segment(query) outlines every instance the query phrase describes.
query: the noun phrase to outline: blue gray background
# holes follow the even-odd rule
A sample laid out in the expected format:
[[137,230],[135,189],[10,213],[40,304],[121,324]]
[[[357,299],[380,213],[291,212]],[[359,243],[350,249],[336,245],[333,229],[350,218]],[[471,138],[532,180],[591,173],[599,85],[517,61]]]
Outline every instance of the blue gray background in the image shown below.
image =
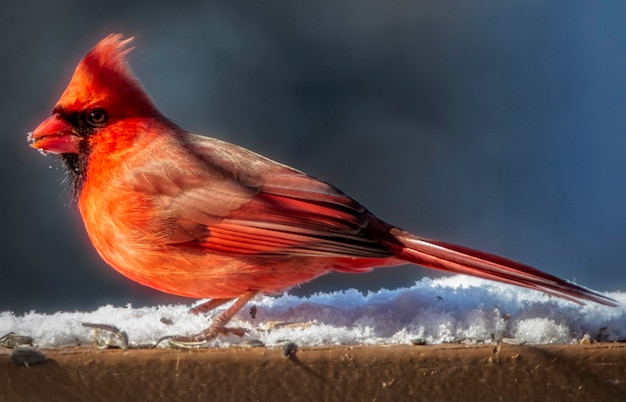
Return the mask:
[[[87,310],[106,303],[142,305],[187,301],[136,285],[106,266],[90,245],[53,156],[43,157],[26,145],[26,134],[48,115],[83,54],[104,36],[114,31],[137,37],[129,60],[161,111],[185,128],[242,145],[335,184],[383,218],[412,232],[505,255],[599,290],[626,290],[626,194],[624,181],[626,137],[626,3],[566,1],[381,1],[359,0],[308,2],[223,2],[151,3],[71,1],[41,2],[26,0],[0,6],[0,107],[1,128],[0,169],[2,240],[0,244],[0,310],[26,311]],[[362,290],[411,285],[429,271],[409,267],[378,270],[369,275],[328,275],[292,291],[298,294],[356,287]]]

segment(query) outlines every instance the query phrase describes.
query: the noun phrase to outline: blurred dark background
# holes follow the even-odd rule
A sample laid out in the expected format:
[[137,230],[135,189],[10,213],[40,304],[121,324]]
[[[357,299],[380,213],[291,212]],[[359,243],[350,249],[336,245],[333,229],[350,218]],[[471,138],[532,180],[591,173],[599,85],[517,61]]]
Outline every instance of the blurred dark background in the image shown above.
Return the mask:
[[[143,305],[191,301],[166,295],[135,284],[108,268],[90,245],[54,157],[43,157],[26,145],[26,134],[49,114],[81,57],[101,38],[114,31],[137,37],[129,61],[162,112],[189,130],[236,143],[334,183],[384,219],[421,235],[455,242],[511,257],[599,290],[626,290],[626,187],[624,183],[626,138],[626,2],[532,1],[420,1],[216,2],[204,0],[182,4],[74,1],[38,2],[26,0],[0,4],[1,105],[0,211],[3,228],[0,249],[0,310],[24,311],[89,310],[105,303]],[[328,275],[292,291],[299,294],[355,287],[364,290],[410,286],[426,271],[409,267],[380,270],[368,275]]]

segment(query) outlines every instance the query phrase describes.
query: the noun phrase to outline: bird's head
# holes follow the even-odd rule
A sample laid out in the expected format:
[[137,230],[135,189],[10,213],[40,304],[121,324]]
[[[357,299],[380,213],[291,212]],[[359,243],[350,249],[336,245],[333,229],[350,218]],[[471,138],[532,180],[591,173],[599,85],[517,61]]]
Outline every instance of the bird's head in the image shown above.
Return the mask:
[[51,116],[40,124],[28,137],[31,146],[42,151],[58,154],[77,154],[87,152],[92,137],[98,136],[105,128],[128,119],[157,117],[161,115],[130,69],[125,59],[126,54],[131,50],[128,46],[132,39],[122,39],[122,34],[111,34],[99,42],[79,63],[68,85],[54,108]]
[[116,151],[124,151],[133,146],[137,139],[149,132],[146,128],[155,122],[167,123],[171,127],[176,126],[161,115],[130,69],[125,57],[132,48],[127,47],[133,38],[123,39],[121,34],[111,34],[99,42],[79,63],[68,85],[54,108],[51,116],[45,120],[27,136],[30,146],[39,150],[43,153],[59,154],[73,183],[74,193],[78,195],[88,175],[88,167],[95,156],[109,160]]

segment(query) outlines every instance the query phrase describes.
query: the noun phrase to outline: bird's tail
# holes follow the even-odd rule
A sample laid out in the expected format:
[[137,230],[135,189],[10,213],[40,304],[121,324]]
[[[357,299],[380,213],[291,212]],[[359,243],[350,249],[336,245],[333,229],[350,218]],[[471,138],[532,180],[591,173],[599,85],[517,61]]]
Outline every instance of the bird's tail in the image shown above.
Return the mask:
[[396,228],[391,228],[390,233],[398,243],[388,245],[396,254],[397,258],[428,267],[454,273],[475,276],[537,290],[572,301],[579,304],[585,304],[584,301],[590,301],[609,306],[618,306],[616,301],[602,294],[534,268],[499,256],[457,245],[434,240],[421,238]]

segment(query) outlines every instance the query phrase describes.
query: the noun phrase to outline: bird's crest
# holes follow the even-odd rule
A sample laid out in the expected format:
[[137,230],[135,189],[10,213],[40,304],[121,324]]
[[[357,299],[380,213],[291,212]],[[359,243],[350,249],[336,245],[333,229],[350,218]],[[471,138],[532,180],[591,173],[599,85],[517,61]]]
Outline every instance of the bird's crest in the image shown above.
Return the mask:
[[82,110],[86,108],[108,104],[120,103],[152,112],[156,110],[152,102],[131,70],[125,56],[134,48],[128,46],[133,38],[123,39],[122,34],[111,34],[106,37],[90,50],[78,65],[69,84],[59,100],[58,105],[67,110]]
[[133,41],[133,37],[123,39],[123,34],[110,34],[93,47],[77,67],[77,71],[82,68],[86,68],[89,66],[97,66],[117,71],[123,74],[128,72],[129,67],[126,61],[125,56],[134,48],[127,46]]

